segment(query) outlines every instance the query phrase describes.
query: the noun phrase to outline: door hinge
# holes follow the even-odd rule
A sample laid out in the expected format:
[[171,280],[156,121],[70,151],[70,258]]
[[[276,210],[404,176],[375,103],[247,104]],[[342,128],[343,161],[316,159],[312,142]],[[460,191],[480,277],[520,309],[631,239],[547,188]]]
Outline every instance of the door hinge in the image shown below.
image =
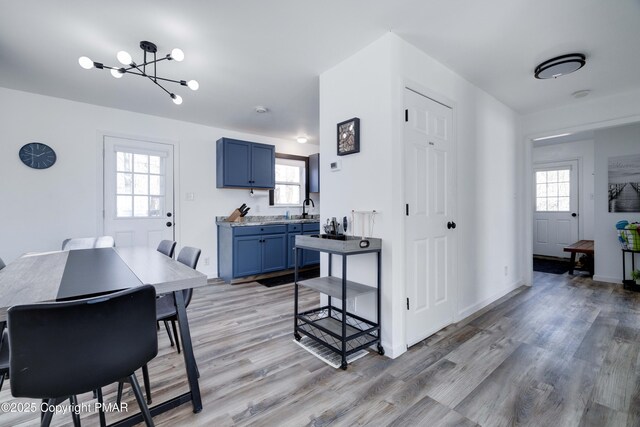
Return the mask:
[[408,122],[408,109],[405,109],[405,122]]
[[407,310],[411,309],[410,308],[410,305],[409,298],[406,299]]
[[406,216],[409,216],[409,204],[407,204],[405,205],[406,211]]

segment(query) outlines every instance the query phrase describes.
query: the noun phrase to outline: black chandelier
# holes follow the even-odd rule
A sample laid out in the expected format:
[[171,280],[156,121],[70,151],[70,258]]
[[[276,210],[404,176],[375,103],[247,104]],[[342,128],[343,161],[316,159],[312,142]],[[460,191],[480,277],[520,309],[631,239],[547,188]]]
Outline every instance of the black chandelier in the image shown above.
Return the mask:
[[[157,63],[164,60],[174,60],[180,63],[184,58],[184,54],[182,50],[177,48],[173,49],[170,54],[157,59],[157,47],[154,43],[147,41],[140,41],[140,47],[144,53],[143,64],[136,64],[129,53],[125,51],[119,51],[116,56],[119,62],[126,67],[111,67],[99,62],[96,62],[85,56],[80,57],[78,61],[81,67],[85,69],[89,69],[93,68],[100,69],[110,69],[113,77],[120,78],[125,74],[131,74],[146,77],[167,93],[172,99],[175,104],[180,105],[182,102],[182,97],[171,92],[164,88],[158,81],[177,83],[183,86],[187,86],[194,91],[198,90],[200,84],[195,80],[186,81],[184,80],[175,80],[163,78],[157,76]],[[153,74],[147,74],[146,67],[153,66]],[[153,60],[147,61],[147,54],[153,54]]]

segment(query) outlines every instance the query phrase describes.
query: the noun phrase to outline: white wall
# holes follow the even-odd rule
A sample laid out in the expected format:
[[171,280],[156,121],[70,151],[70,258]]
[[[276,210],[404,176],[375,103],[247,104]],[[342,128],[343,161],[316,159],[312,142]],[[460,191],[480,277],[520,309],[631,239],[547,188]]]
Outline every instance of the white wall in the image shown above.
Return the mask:
[[578,179],[580,184],[579,189],[579,239],[594,240],[594,142],[591,138],[590,140],[577,141],[539,146],[534,146],[533,150],[532,157],[534,163],[546,163],[559,162],[569,160],[579,160],[580,168],[579,172],[580,176]]
[[[321,174],[323,188],[340,188],[339,192],[323,192],[321,218],[346,214],[351,208],[380,210],[374,235],[383,239],[383,343],[389,356],[396,357],[406,350],[405,330],[404,245],[404,184],[402,136],[403,89],[406,85],[453,106],[458,160],[457,174],[458,186],[458,233],[459,237],[457,268],[458,281],[456,319],[461,319],[502,296],[521,283],[519,230],[522,225],[518,222],[521,191],[517,177],[522,157],[519,135],[518,116],[510,109],[394,34],[390,33],[320,76],[320,131],[321,155],[326,163],[335,156],[336,123],[355,116],[361,118],[361,153],[342,157],[342,171]],[[354,280],[372,281],[373,259],[350,263],[348,275]],[[356,303],[357,312],[369,317],[372,313],[371,301],[363,300]]]
[[[276,152],[303,155],[308,155],[318,151],[318,146],[253,135],[147,115],[0,88],[0,127],[3,136],[0,142],[0,257],[9,262],[24,252],[58,250],[63,239],[72,236],[89,236],[97,234],[101,228],[97,214],[100,203],[98,195],[98,143],[101,133],[133,136],[151,140],[173,141],[179,145],[179,191],[176,195],[179,205],[176,215],[179,244],[199,247],[203,250],[199,270],[211,277],[217,276],[217,260],[215,216],[227,215],[236,207],[246,202],[252,208],[251,215],[282,215],[286,209],[268,208],[268,197],[250,198],[247,190],[216,189],[216,140],[224,136],[276,145]],[[39,171],[28,168],[21,163],[17,154],[20,146],[33,141],[45,142],[57,151],[58,161],[52,168]],[[186,201],[185,195],[190,192],[195,193],[195,201]],[[209,258],[209,265],[205,265],[205,258]],[[297,210],[289,209],[293,215]]]
[[[608,157],[640,154],[640,124],[629,125],[596,131],[594,136],[595,142],[595,254],[595,280],[617,283],[621,283],[622,278],[621,253],[614,224],[623,219],[632,222],[640,222],[640,212],[630,213],[609,213],[608,208]],[[628,255],[627,274],[630,274],[630,256]]]

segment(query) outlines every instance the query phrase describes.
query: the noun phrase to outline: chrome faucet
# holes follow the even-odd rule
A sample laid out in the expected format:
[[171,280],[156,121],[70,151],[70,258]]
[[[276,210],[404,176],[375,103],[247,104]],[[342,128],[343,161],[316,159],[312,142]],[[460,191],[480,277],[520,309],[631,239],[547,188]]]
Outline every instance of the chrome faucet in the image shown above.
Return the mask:
[[304,200],[302,204],[302,217],[303,219],[307,217],[308,215],[308,214],[305,209],[305,205],[308,206],[309,201],[314,208],[316,206],[311,198],[308,198]]

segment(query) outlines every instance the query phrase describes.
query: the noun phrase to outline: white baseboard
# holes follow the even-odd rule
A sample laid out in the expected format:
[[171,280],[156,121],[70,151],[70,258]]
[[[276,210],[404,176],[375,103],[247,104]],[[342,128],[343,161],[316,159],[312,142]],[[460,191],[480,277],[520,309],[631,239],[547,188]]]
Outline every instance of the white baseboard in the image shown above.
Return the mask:
[[396,348],[392,347],[386,343],[383,342],[382,345],[385,351],[385,356],[394,359],[400,356],[406,352],[407,348],[406,344],[402,344],[395,347]]
[[457,318],[454,320],[457,322],[469,316],[482,309],[488,305],[501,298],[510,292],[516,289],[525,284],[525,281],[521,279],[504,288],[487,298],[479,302],[473,304],[459,311]]
[[622,284],[622,282],[621,278],[617,277],[610,277],[606,276],[594,275],[593,278],[594,282],[595,281],[618,284]]

